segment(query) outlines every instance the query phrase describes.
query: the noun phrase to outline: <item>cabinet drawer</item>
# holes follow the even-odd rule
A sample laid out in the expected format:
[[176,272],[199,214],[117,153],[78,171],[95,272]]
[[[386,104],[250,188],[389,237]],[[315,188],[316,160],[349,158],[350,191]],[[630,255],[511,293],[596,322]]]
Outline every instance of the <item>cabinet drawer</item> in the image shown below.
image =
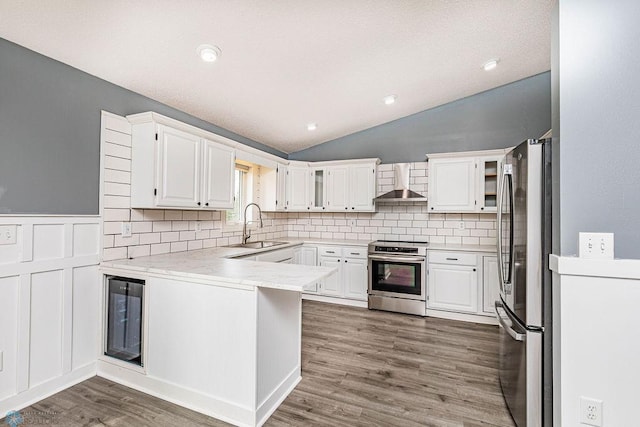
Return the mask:
[[428,254],[428,259],[429,263],[448,264],[475,266],[477,265],[477,254],[458,252],[431,252],[431,250]]
[[367,248],[365,247],[344,247],[343,250],[343,256],[346,258],[367,259]]
[[342,255],[342,248],[340,247],[335,246],[323,247],[322,246],[318,248],[318,252],[320,256],[330,256],[341,257]]

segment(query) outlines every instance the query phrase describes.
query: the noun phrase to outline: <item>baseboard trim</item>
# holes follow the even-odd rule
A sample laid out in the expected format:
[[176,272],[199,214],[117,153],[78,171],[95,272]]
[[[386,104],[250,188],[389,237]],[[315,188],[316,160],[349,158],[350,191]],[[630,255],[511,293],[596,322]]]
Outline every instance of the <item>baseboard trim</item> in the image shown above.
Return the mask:
[[299,364],[270,394],[258,407],[256,413],[257,426],[262,426],[294,389],[301,380],[301,368]]
[[92,362],[69,373],[58,377],[33,387],[21,393],[11,396],[0,401],[0,416],[4,416],[8,412],[13,410],[18,411],[53,395],[77,384],[95,376],[97,371],[96,363]]
[[304,293],[302,295],[302,299],[329,303],[348,306],[358,307],[363,308],[367,308],[368,304],[367,301],[354,300],[350,299],[320,295]]
[[427,317],[432,317],[476,323],[494,325],[499,325],[495,316],[488,316],[467,314],[437,310],[427,309],[426,314]]
[[192,410],[238,426],[255,426],[255,412],[250,409],[176,384],[138,373],[104,361],[98,361],[97,375],[117,383]]

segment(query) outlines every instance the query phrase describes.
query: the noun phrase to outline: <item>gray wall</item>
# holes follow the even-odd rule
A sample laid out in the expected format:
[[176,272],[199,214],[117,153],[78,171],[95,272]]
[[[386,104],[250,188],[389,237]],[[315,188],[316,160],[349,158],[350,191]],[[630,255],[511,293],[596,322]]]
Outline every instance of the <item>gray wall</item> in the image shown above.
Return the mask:
[[286,154],[233,133],[51,59],[0,38],[0,214],[98,214],[99,188],[99,157],[100,111],[105,110],[122,116],[147,111],[153,111],[213,132],[282,157]]
[[640,15],[640,2],[633,0],[606,2],[598,0],[562,0],[559,4],[559,64],[553,73],[558,73],[556,121],[561,122],[559,137],[560,161],[560,208],[561,255],[577,254],[578,231],[615,232],[615,258],[640,258],[640,130],[640,29],[637,22]]
[[315,146],[289,155],[289,159],[313,161],[374,157],[378,157],[385,163],[416,161],[424,160],[427,153],[449,152],[503,148],[515,145],[525,139],[541,136],[551,128],[551,92],[550,73],[547,72],[394,121]]

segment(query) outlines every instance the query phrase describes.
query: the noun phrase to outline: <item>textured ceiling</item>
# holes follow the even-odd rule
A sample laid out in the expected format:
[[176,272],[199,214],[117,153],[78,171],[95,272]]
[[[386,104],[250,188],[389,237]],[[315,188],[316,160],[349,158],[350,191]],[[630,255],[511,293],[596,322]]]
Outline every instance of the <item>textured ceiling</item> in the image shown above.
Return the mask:
[[[141,0],[50,0],[0,1],[0,36],[23,46],[284,152],[292,152],[549,70],[551,0],[468,0],[464,1],[390,0]],[[215,63],[203,63],[196,54],[196,47],[206,42],[221,47],[223,56]],[[489,73],[480,67],[491,58],[500,58],[500,65]],[[383,96],[397,93],[397,102],[390,106],[383,104]],[[309,121],[319,125],[312,133],[305,128]]]

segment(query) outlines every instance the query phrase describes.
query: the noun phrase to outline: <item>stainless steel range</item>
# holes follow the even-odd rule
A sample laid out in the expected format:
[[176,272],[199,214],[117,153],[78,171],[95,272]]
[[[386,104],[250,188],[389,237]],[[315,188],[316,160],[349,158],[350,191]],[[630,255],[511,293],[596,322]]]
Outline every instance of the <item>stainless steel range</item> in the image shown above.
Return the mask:
[[368,305],[369,309],[383,310],[424,316],[426,307],[426,276],[427,242],[416,242],[381,240],[373,242],[368,245],[368,270],[369,274],[368,287]]

